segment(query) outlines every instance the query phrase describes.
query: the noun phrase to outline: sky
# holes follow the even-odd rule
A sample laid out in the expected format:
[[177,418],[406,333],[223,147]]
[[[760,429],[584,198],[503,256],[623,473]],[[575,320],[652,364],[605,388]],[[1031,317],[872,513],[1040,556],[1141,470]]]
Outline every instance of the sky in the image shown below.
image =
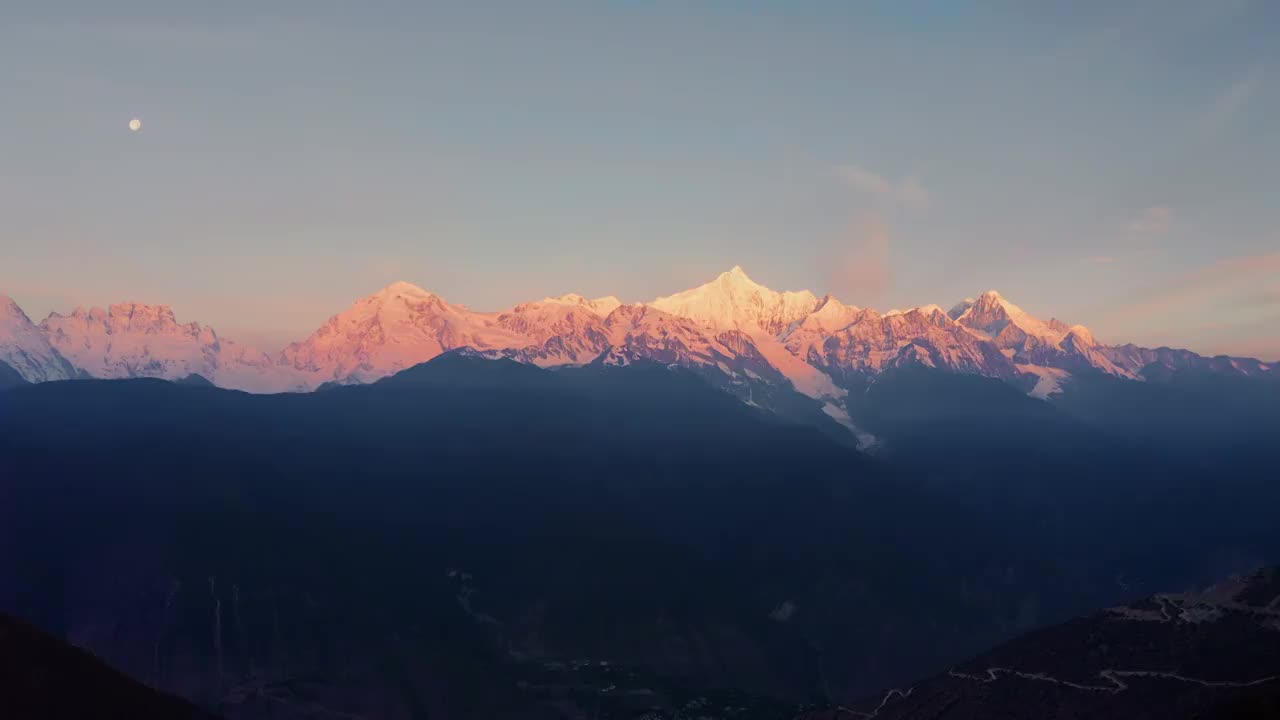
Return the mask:
[[1088,325],[1102,342],[1135,342],[1280,359],[1280,21],[1280,4],[1268,1],[1036,2],[667,1],[419,2],[50,0],[6,8],[0,42],[0,286],[37,320],[50,312],[127,301],[170,304],[178,315],[269,351],[308,334],[331,315],[395,280],[409,281],[453,301],[488,311],[567,291],[643,301],[705,282],[736,264],[773,289],[808,289],[879,309],[956,301],[992,288],[1035,314]]

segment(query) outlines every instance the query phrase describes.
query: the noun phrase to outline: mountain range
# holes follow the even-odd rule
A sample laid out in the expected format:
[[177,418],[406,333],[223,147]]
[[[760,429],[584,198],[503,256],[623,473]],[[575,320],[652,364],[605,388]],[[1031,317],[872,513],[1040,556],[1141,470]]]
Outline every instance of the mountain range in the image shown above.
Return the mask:
[[918,367],[998,379],[1038,399],[1057,399],[1077,381],[1107,378],[1138,382],[1160,381],[1188,373],[1232,377],[1270,377],[1272,365],[1248,358],[1202,356],[1188,350],[1100,344],[1086,327],[1036,318],[993,290],[944,310],[936,304],[882,313],[807,292],[778,292],[757,283],[737,266],[704,285],[645,303],[627,304],[612,296],[590,299],[576,293],[524,303],[503,312],[478,312],[405,282],[393,283],[333,317],[311,335],[272,355],[233,342],[200,323],[179,323],[170,307],[127,303],[51,315],[36,325],[12,300],[0,297],[0,384],[80,378],[113,379],[149,377],[176,380],[198,377],[224,388],[263,393],[311,391],[323,387],[374,382],[453,350],[467,349],[487,358],[505,358],[544,368],[626,364],[640,359],[687,368],[748,404],[806,424],[823,426],[868,450],[882,444],[867,428],[849,392],[863,390],[889,369]]
[[402,281],[390,285],[335,315],[311,335],[272,355],[241,345],[196,322],[180,323],[169,306],[125,303],[52,315],[34,324],[13,300],[0,296],[0,365],[0,382],[38,382],[85,377],[108,379],[149,377],[176,380],[197,375],[220,387],[260,393],[311,391],[323,386],[373,382],[453,350],[465,348],[542,367],[618,364],[643,359],[690,368],[749,403],[787,414],[777,399],[792,390],[811,399],[832,420],[855,431],[864,444],[873,440],[851,423],[846,395],[890,368],[921,367],[1000,379],[1040,399],[1058,396],[1077,378],[1104,376],[1133,381],[1158,381],[1183,372],[1248,377],[1270,375],[1273,365],[1249,358],[1202,356],[1188,350],[1101,344],[1085,326],[1038,319],[992,290],[947,309],[932,305],[882,313],[807,292],[776,292],[753,281],[739,266],[703,285],[646,303],[627,304],[612,296],[590,299],[574,294],[523,303],[503,312],[479,312]]

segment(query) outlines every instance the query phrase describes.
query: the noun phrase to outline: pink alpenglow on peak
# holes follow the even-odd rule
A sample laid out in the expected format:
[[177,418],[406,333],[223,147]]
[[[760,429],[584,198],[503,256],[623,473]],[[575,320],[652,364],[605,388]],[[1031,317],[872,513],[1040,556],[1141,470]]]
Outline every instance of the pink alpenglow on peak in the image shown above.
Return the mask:
[[593,299],[574,293],[524,303],[502,312],[481,312],[450,302],[410,282],[395,282],[361,299],[273,357],[234,342],[196,322],[180,323],[169,306],[125,303],[52,315],[36,326],[10,298],[0,296],[0,359],[31,383],[87,376],[103,378],[156,377],[175,380],[197,373],[219,386],[256,392],[306,391],[327,383],[369,383],[456,349],[471,348],[484,357],[504,357],[544,367],[643,360],[698,369],[737,389],[754,382],[781,383],[839,409],[847,393],[838,378],[874,376],[886,370],[911,365],[1032,383],[1034,396],[1053,399],[1070,387],[1074,373],[1087,369],[1136,380],[1146,379],[1145,367],[1155,364],[1172,371],[1186,367],[1253,376],[1274,372],[1272,366],[1247,358],[1205,358],[1189,351],[1100,345],[1086,327],[1035,317],[993,290],[959,303],[948,312],[933,304],[881,314],[806,291],[778,292],[755,282],[738,265],[701,286],[632,306],[610,295]]
[[215,330],[195,322],[180,324],[168,305],[149,305],[137,303],[119,303],[107,308],[78,308],[69,315],[52,314],[40,323],[40,330],[52,345],[76,367],[93,377],[112,379],[139,377],[154,377],[175,380],[196,374],[222,387],[259,392],[276,392],[300,389],[300,385],[285,373],[279,372],[269,355],[220,337]]
[[0,295],[0,361],[8,365],[28,382],[40,382],[71,379],[77,376],[76,368],[54,348],[39,327],[34,324],[16,302],[7,296]]
[[672,295],[655,299],[649,305],[680,316],[690,318],[713,327],[737,329],[750,332],[763,332],[776,337],[792,324],[810,314],[818,305],[818,298],[811,291],[777,292],[756,283],[737,265],[707,284]]
[[581,295],[574,293],[570,293],[562,296],[544,298],[541,303],[555,303],[573,306],[582,306],[588,308],[597,315],[604,317],[608,315],[615,309],[623,304],[617,297],[611,295],[592,299],[588,299]]
[[328,382],[371,382],[435,357],[451,349],[469,347],[481,350],[506,348],[519,344],[519,336],[497,325],[497,313],[477,313],[463,306],[449,304],[438,296],[408,283],[398,282],[354,303],[349,309],[332,317],[309,337],[286,347],[279,356],[279,363],[300,373],[311,387]]

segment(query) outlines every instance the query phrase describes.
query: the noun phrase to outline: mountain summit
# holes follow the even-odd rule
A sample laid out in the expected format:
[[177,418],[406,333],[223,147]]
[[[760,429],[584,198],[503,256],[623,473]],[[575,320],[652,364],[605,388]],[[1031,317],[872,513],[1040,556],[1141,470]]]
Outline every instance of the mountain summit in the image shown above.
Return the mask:
[[76,368],[51,345],[48,338],[29,318],[16,302],[7,296],[0,294],[0,360],[14,370],[27,382],[38,382],[69,379],[77,376]]
[[776,337],[792,324],[810,314],[818,305],[818,298],[810,291],[798,291],[776,292],[753,281],[740,266],[735,266],[710,282],[696,288],[653,300],[649,305],[678,316],[686,317],[717,328],[740,330],[753,333],[762,332]]

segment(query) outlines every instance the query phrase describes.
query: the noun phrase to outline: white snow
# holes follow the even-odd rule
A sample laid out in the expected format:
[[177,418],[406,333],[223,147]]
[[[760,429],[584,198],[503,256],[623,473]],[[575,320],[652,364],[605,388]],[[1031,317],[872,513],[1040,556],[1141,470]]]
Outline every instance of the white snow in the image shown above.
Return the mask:
[[48,339],[11,298],[0,294],[0,360],[11,367],[28,382],[39,382],[75,378],[75,370],[51,344]]
[[956,320],[974,330],[986,333],[986,337],[992,337],[999,331],[991,332],[989,328],[978,327],[968,322],[976,311],[993,305],[999,307],[1013,325],[1028,335],[1043,340],[1049,344],[1057,346],[1065,337],[1066,332],[1055,329],[1045,322],[1029,314],[1020,307],[1005,299],[996,290],[990,290],[969,306]]
[[540,303],[553,303],[574,306],[580,306],[589,309],[601,318],[605,317],[623,303],[615,296],[605,296],[593,299],[588,299],[581,295],[572,293],[561,296],[544,298]]
[[372,381],[431,359],[448,350],[465,347],[481,350],[520,348],[530,344],[528,336],[501,326],[498,313],[479,313],[460,305],[451,305],[432,293],[400,281],[357,302],[348,310],[332,317],[327,323],[305,340],[290,345],[280,354],[279,363],[304,374],[311,387],[332,380]]
[[805,395],[818,399],[843,397],[848,393],[836,385],[827,374],[794,355],[782,343],[761,332],[753,337],[757,348],[769,363],[790,380],[797,391]]
[[861,429],[855,425],[845,409],[828,401],[822,408],[823,412],[847,429],[855,436],[859,450],[869,451],[880,446],[880,440],[875,436]]
[[176,380],[196,373],[222,387],[258,392],[277,392],[304,388],[305,384],[302,378],[279,367],[264,353],[222,338],[211,328],[194,323],[178,323],[169,306],[122,303],[106,308],[78,308],[69,315],[52,314],[39,325],[51,344],[77,367],[94,377],[103,378],[153,377]]
[[756,283],[747,276],[740,266],[736,266],[711,282],[695,288],[653,300],[649,305],[678,316],[689,318],[716,328],[749,331],[763,331],[775,336],[779,335],[792,323],[803,318],[814,310],[819,303],[815,295],[809,291],[789,292],[777,292]]
[[[0,297],[0,359],[34,382],[75,376],[78,369],[103,378],[150,376],[177,379],[195,372],[220,386],[259,392],[310,390],[325,382],[370,382],[461,347],[546,367],[587,364],[605,353],[612,364],[647,359],[669,365],[713,368],[731,377],[767,382],[785,376],[798,392],[838,405],[845,392],[831,380],[836,371],[879,373],[885,366],[909,361],[1004,378],[1010,369],[986,342],[990,341],[1023,372],[1038,377],[1032,396],[1046,398],[1061,391],[1067,368],[1083,361],[1103,371],[1133,379],[1142,379],[1112,362],[1117,350],[1098,345],[1085,326],[1041,321],[993,291],[960,303],[947,314],[935,303],[887,313],[845,305],[829,295],[819,301],[811,291],[777,292],[754,282],[737,266],[709,283],[641,305],[626,305],[613,295],[590,299],[575,293],[524,303],[503,312],[477,312],[407,282],[393,283],[330,318],[321,328],[273,357],[238,344],[197,323],[179,323],[168,306],[127,303],[51,316],[37,326],[8,298]],[[1251,362],[1247,367],[1269,371],[1272,365]]]
[[1062,382],[1071,377],[1070,373],[1062,369],[1030,364],[1019,364],[1015,367],[1021,372],[1036,375],[1038,379],[1036,384],[1028,394],[1033,397],[1047,400],[1051,394],[1062,392]]

